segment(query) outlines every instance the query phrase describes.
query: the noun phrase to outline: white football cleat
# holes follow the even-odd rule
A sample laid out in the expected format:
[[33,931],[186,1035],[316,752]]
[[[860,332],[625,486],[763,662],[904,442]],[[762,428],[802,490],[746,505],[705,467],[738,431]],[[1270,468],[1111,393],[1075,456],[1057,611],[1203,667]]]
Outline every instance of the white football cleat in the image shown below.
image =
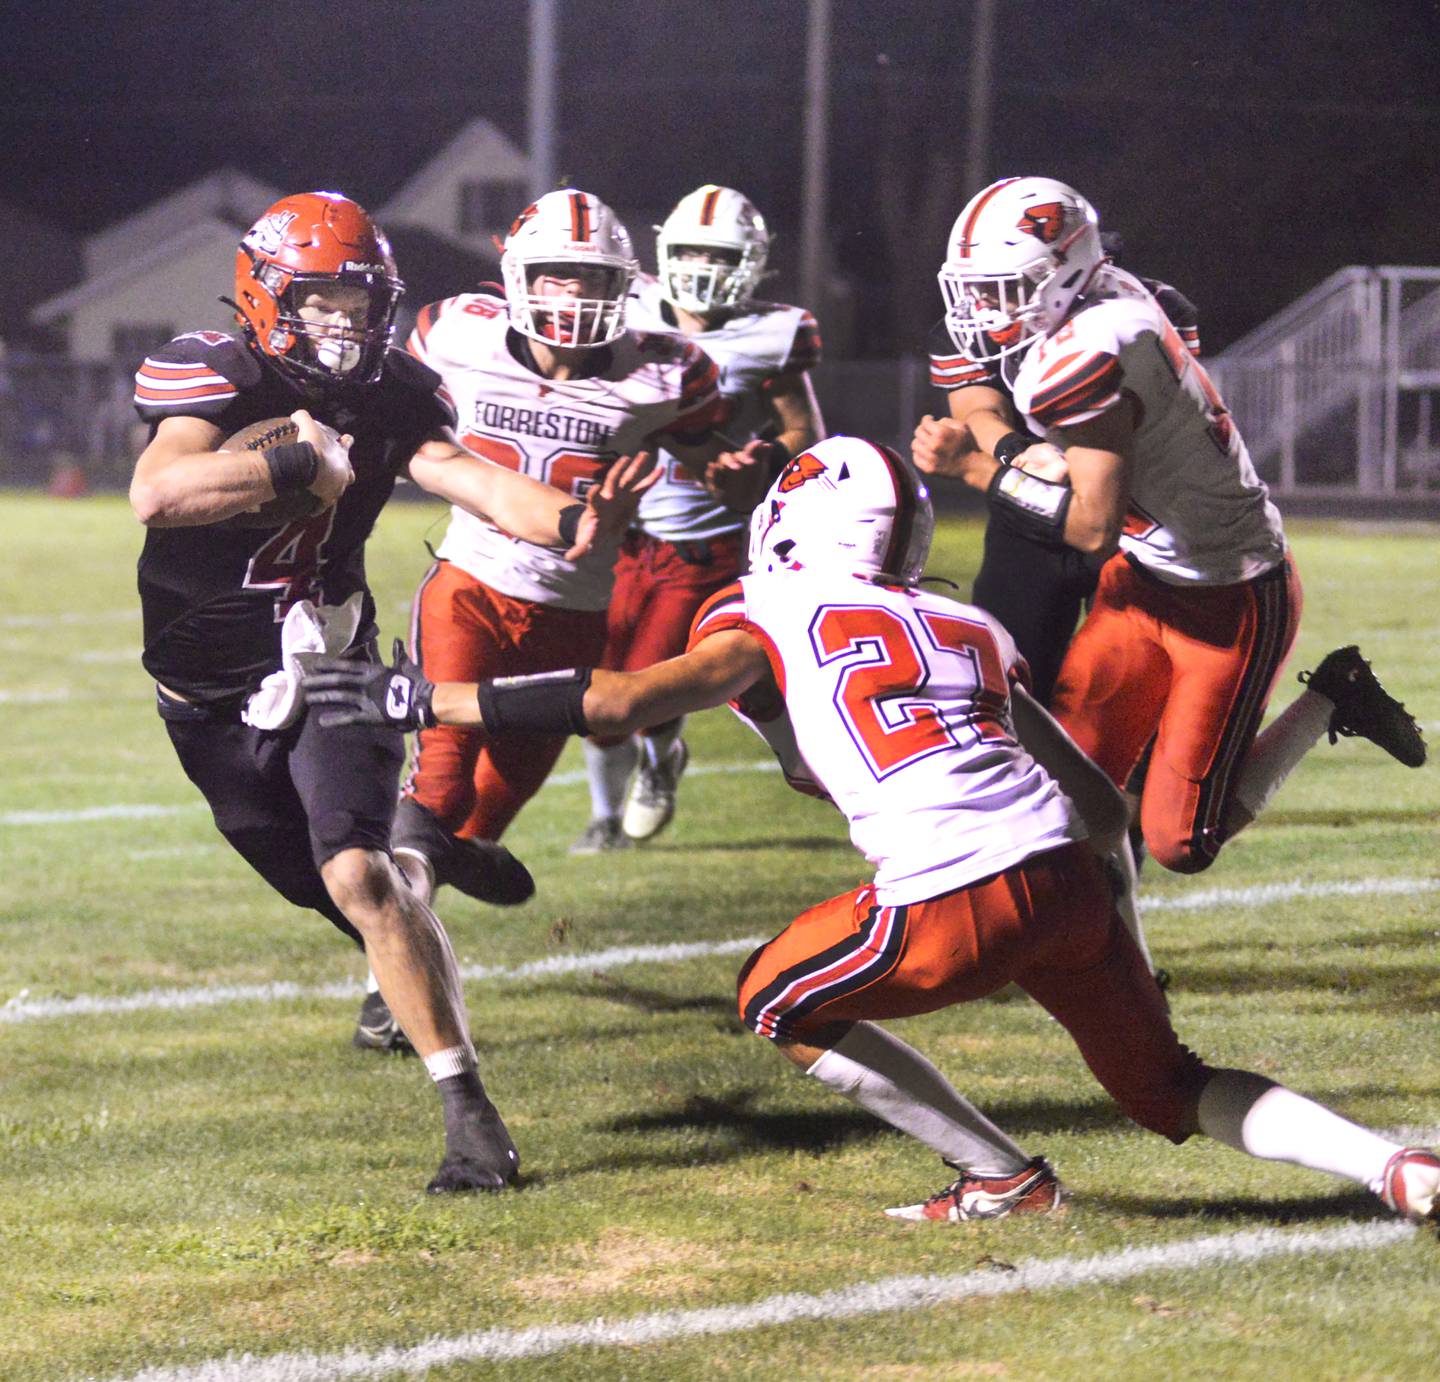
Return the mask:
[[675,813],[678,782],[688,763],[688,750],[684,740],[677,738],[660,764],[650,766],[642,752],[640,764],[629,791],[622,821],[623,832],[632,840],[639,841],[651,839],[669,824]]
[[1440,1222],[1440,1156],[1425,1149],[1408,1148],[1395,1153],[1388,1161],[1382,1175],[1378,1194],[1387,1207],[1398,1215],[1414,1222]]
[[1054,1171],[1044,1159],[1036,1157],[1019,1172],[1007,1177],[982,1176],[962,1170],[958,1179],[922,1203],[888,1209],[884,1212],[890,1217],[912,1221],[958,1222],[1001,1218],[1013,1213],[1042,1213],[1056,1211],[1061,1205],[1064,1191]]

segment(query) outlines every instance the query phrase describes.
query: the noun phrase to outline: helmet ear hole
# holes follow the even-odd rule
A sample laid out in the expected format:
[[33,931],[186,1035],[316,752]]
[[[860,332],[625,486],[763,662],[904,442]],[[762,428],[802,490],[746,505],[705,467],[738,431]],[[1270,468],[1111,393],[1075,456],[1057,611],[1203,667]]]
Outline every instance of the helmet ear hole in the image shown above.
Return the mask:
[[782,561],[788,560],[791,552],[793,551],[795,544],[794,540],[787,539],[776,543],[772,549],[777,557]]

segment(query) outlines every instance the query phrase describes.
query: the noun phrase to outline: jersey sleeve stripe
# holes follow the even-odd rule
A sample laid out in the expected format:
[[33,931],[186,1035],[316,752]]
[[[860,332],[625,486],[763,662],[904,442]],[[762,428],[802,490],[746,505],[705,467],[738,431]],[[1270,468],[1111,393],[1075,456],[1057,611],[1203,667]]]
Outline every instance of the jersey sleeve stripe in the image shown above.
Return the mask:
[[[708,621],[715,615],[732,615],[743,619],[745,612],[745,598],[742,584],[736,580],[708,598],[695,615],[687,642],[687,651],[691,649],[709,633],[716,631],[708,626]],[[733,622],[722,626],[733,627]]]
[[147,358],[142,365],[139,374],[156,381],[175,380],[191,380],[218,377],[213,366],[200,362],[186,362],[182,363],[162,361]]
[[211,381],[203,383],[163,383],[156,385],[148,383],[143,376],[138,376],[133,401],[153,406],[170,406],[193,402],[197,400],[216,401],[237,397],[238,391],[229,381],[217,376]]
[[1123,373],[1117,358],[1111,354],[1098,352],[1081,358],[1076,365],[1035,395],[1027,411],[1045,426],[1062,425],[1067,419],[1083,413],[1092,413],[1110,405],[1118,396]]
[[963,355],[946,357],[932,356],[930,362],[930,377],[932,385],[945,389],[952,389],[968,384],[983,382],[990,378],[989,370],[984,366],[975,364]]

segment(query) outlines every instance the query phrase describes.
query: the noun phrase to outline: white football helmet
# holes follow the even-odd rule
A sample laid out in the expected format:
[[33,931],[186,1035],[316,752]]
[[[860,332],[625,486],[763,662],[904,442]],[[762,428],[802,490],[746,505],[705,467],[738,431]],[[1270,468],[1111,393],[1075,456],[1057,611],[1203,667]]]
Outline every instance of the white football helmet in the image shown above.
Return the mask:
[[[500,264],[511,325],[522,334],[557,347],[592,347],[612,341],[623,332],[626,299],[638,268],[628,233],[610,208],[593,195],[573,188],[547,193],[519,214],[505,240]],[[538,277],[577,280],[581,287],[576,295],[536,294],[531,288]]]
[[755,572],[822,570],[854,575],[883,584],[914,585],[921,576],[934,534],[934,515],[928,491],[912,467],[892,449],[851,436],[832,436],[791,459],[751,517],[749,548],[750,569]]
[[1095,212],[1088,202],[1070,187],[1051,178],[1025,177],[1002,180],[979,192],[966,206],[952,227],[946,259],[938,275],[947,306],[946,325],[957,348],[977,362],[996,361],[1015,354],[1036,334],[1047,334],[1060,326],[1105,259]]
[[733,189],[710,184],[683,197],[658,230],[657,257],[662,296],[674,307],[703,316],[715,311],[744,307],[751,299],[764,274],[771,239],[763,218],[748,199]]

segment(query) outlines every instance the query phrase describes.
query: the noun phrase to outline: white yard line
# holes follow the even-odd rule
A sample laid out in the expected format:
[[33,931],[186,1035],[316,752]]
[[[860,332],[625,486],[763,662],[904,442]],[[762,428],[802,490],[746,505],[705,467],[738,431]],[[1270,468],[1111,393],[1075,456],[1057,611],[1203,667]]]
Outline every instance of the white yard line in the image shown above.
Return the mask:
[[205,802],[190,802],[176,805],[139,804],[102,806],[60,811],[19,811],[0,814],[0,827],[86,823],[104,820],[139,820],[194,811],[205,807]]
[[51,614],[12,614],[0,615],[0,628],[48,628],[55,625],[80,625],[126,621],[140,618],[141,612],[139,606],[125,609],[93,611],[69,611]]
[[785,1293],[749,1304],[643,1314],[626,1319],[483,1330],[448,1338],[435,1337],[416,1345],[326,1354],[293,1352],[264,1357],[237,1355],[189,1366],[147,1368],[124,1382],[338,1382],[342,1379],[376,1379],[403,1373],[416,1376],[433,1367],[549,1356],[579,1348],[653,1346],[690,1338],[731,1334],[816,1320],[839,1321],[942,1306],[953,1302],[1116,1283],[1150,1275],[1232,1267],[1275,1258],[1385,1249],[1414,1235],[1413,1226],[1388,1221],[1302,1231],[1269,1229],[1180,1240],[1165,1245],[1093,1256],[1022,1260],[1011,1269],[996,1267],[954,1274],[892,1277],[813,1294]]
[[[310,986],[286,981],[247,985],[221,985],[147,990],[123,995],[79,995],[67,998],[28,999],[28,989],[0,1005],[0,1026],[53,1018],[141,1011],[205,1008],[240,1002],[264,1003],[319,998],[354,998],[362,991],[357,981],[344,980]],[[462,964],[462,978],[474,981],[514,981],[570,973],[606,970],[631,964],[675,962],[695,958],[750,952],[766,937],[746,937],[725,940],[611,948],[599,951],[552,956],[510,967]],[[1274,902],[1335,896],[1415,895],[1440,889],[1440,879],[1365,879],[1312,884],[1298,882],[1233,889],[1211,889],[1187,895],[1144,900],[1144,910],[1193,910],[1225,905],[1260,906]],[[153,808],[153,814],[185,808]]]
[[[0,1005],[0,1025],[22,1023],[49,1018],[160,1010],[174,1011],[218,1006],[238,1002],[268,1003],[301,999],[360,997],[364,986],[357,980],[344,980],[310,986],[287,981],[245,985],[221,985],[147,990],[125,995],[79,995],[71,998],[29,999],[25,991]],[[470,964],[459,966],[463,979],[474,981],[516,981],[581,972],[594,972],[637,963],[671,963],[702,957],[750,952],[766,938],[758,936],[721,941],[621,947],[570,955],[557,955],[511,967]]]
[[[203,807],[204,803],[197,802],[176,806],[158,806],[146,804],[121,804],[61,811],[21,811],[0,813],[0,826],[55,825],[76,824],[105,819],[140,819]],[[687,777],[779,772],[779,764],[772,760],[725,763],[698,764],[688,770]],[[583,770],[551,775],[545,786],[573,786],[587,781]],[[50,697],[48,692],[21,693],[0,691],[0,701],[33,702],[38,703]],[[68,691],[55,694],[68,697]]]

